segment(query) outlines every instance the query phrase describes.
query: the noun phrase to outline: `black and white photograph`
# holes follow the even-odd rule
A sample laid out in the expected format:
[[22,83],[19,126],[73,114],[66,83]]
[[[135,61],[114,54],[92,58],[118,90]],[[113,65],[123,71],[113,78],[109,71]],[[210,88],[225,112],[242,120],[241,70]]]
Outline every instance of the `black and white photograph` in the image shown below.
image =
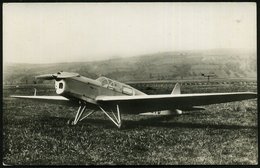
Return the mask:
[[258,165],[257,73],[257,4],[252,2],[111,2],[94,2],[90,3],[3,3],[2,8],[3,48],[2,129],[3,139],[2,166],[33,165],[52,166],[57,165],[61,166],[116,165]]

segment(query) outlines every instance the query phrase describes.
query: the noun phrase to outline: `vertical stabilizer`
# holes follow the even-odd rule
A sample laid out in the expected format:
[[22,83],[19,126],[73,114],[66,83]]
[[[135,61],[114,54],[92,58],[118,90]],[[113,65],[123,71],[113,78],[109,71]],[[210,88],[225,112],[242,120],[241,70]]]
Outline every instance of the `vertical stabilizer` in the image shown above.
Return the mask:
[[171,94],[181,94],[180,85],[179,83],[176,83],[175,86],[172,91]]

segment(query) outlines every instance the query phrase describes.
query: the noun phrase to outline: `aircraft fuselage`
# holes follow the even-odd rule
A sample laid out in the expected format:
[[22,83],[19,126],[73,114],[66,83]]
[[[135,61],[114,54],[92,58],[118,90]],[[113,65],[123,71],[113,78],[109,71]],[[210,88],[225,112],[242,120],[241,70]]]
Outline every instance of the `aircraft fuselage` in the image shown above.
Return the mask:
[[[76,98],[82,100],[83,100],[89,103],[96,104],[95,100],[97,96],[103,95],[110,96],[134,95],[141,94],[145,94],[133,88],[132,87],[125,84],[120,83],[116,81],[111,82],[106,85],[102,85],[102,82],[81,76],[77,77],[65,78],[66,79],[56,80],[55,83],[55,87],[56,93],[63,96],[67,98]],[[103,78],[109,80],[111,79]]]

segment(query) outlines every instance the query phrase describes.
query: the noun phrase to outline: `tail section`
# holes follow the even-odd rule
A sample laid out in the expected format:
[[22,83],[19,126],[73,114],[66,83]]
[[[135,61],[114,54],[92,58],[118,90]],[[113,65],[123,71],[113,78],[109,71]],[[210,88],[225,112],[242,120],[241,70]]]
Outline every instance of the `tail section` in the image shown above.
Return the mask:
[[[139,115],[166,115],[164,116],[169,115],[177,115],[175,114],[179,115],[183,113],[183,111],[182,110],[188,111],[199,110],[205,110],[205,108],[204,107],[196,106],[191,106],[193,107],[188,107],[184,109],[173,109],[159,111],[151,112],[140,113]],[[181,94],[180,85],[179,83],[176,83],[171,93],[171,94],[176,95]]]
[[179,83],[176,83],[171,93],[172,94],[181,94],[180,85]]

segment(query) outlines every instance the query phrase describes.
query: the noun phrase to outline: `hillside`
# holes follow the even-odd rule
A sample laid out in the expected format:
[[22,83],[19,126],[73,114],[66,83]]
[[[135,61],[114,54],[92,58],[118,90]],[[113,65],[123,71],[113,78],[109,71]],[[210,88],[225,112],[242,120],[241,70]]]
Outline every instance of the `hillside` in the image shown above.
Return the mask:
[[214,72],[218,78],[256,78],[256,53],[251,51],[246,51],[217,49],[215,50],[191,51],[169,52],[158,53],[126,58],[115,58],[107,60],[91,62],[79,62],[47,64],[5,64],[3,74],[4,84],[26,83],[32,83],[34,79],[34,76],[47,73],[53,73],[63,70],[61,71],[77,72],[84,76],[92,78],[96,78],[101,75],[102,75],[121,81],[155,80],[196,79],[202,79],[201,73],[209,73]]

